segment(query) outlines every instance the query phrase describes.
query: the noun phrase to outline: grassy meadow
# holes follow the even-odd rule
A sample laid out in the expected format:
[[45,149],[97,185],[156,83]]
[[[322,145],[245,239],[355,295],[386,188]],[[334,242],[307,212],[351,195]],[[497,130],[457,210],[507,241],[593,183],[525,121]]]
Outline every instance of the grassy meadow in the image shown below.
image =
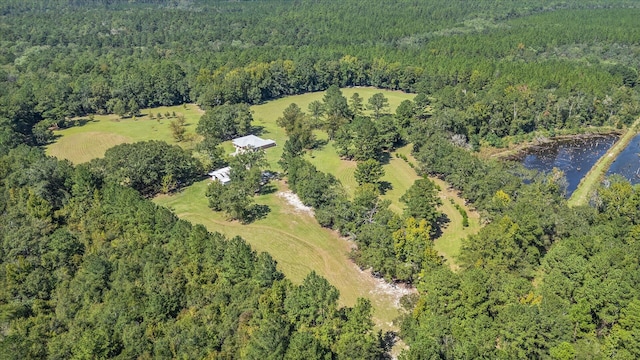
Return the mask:
[[314,270],[325,278],[340,291],[340,304],[353,306],[359,296],[371,299],[374,310],[374,318],[379,327],[386,329],[392,329],[391,321],[399,314],[396,305],[397,297],[392,293],[385,292],[377,279],[362,271],[348,258],[351,243],[334,232],[321,227],[311,214],[299,210],[278,194],[288,190],[284,182],[275,182],[276,190],[272,193],[256,197],[256,203],[269,206],[270,210],[267,216],[250,224],[244,225],[236,221],[231,222],[226,220],[223,213],[211,211],[207,206],[205,193],[209,180],[197,183],[172,196],[161,196],[154,199],[157,204],[168,207],[180,217],[189,221],[202,224],[212,231],[217,231],[229,237],[238,235],[248,241],[255,250],[269,252],[278,262],[278,267],[295,283],[300,283],[309,272]]
[[[169,123],[174,118],[166,118],[164,114],[176,112],[176,116],[183,115],[186,121],[186,134],[194,134],[200,117],[204,112],[195,104],[187,104],[178,106],[153,108],[140,110],[140,115],[135,117],[123,118],[113,114],[88,117],[73,119],[78,125],[55,131],[56,141],[46,147],[47,154],[59,158],[68,160],[76,164],[90,161],[95,158],[102,157],[107,149],[120,144],[151,140],[162,140],[172,144],[176,144],[169,127]],[[179,144],[186,147],[193,146],[193,143],[185,141]],[[162,118],[158,119],[156,114],[162,114]],[[150,119],[149,114],[153,114],[154,119]]]
[[[311,214],[301,211],[280,195],[288,190],[285,182],[276,182],[274,191],[257,197],[256,203],[269,206],[270,211],[265,217],[247,225],[227,221],[222,213],[213,212],[208,208],[205,193],[209,180],[197,183],[171,196],[159,196],[153,201],[171,209],[180,217],[231,237],[238,235],[247,240],[255,250],[270,252],[288,278],[298,284],[312,269],[326,278],[341,292],[340,302],[344,305],[354,305],[357,297],[366,297],[372,300],[375,321],[381,329],[393,329],[391,322],[398,315],[397,302],[402,291],[386,285],[358,268],[348,257],[352,243],[332,231],[322,228]],[[47,148],[48,154],[80,163],[102,156],[107,149],[118,144],[149,140],[163,140],[175,145],[169,127],[170,118],[150,119],[147,114],[174,113],[186,117],[187,134],[193,134],[202,111],[194,104],[143,110],[137,118],[120,119],[115,115],[97,115],[82,125],[56,131],[57,140]],[[259,136],[275,140],[278,146],[266,150],[266,157],[271,169],[279,170],[278,163],[286,137],[285,130],[276,125],[276,120],[291,103],[296,103],[305,113],[311,101],[322,100],[324,91],[279,99],[251,107],[254,119],[253,124]],[[449,199],[464,207],[464,201],[443,182],[435,179],[441,188],[442,210],[452,220],[444,229],[442,236],[435,241],[436,249],[447,258],[450,266],[456,270],[456,258],[459,253],[461,239],[478,231],[480,227],[478,215],[467,208],[470,226],[463,229],[461,216]],[[414,169],[405,161],[396,157],[394,152],[384,165],[385,175],[382,180],[389,183],[390,187],[382,197],[391,201],[391,210],[401,213],[403,208],[398,198],[419,178]],[[357,162],[342,160],[337,157],[332,141],[309,153],[308,158],[320,171],[332,173],[340,180],[349,194],[353,194],[357,186],[353,175]],[[348,99],[356,91],[366,102],[373,94],[381,92],[389,99],[389,111],[393,113],[398,105],[405,99],[412,99],[414,95],[371,88],[349,88],[341,90]],[[410,162],[416,163],[410,154],[410,145],[395,151],[407,156]],[[228,154],[233,152],[233,147],[229,141],[222,144]],[[318,139],[326,139],[326,133],[317,132]],[[194,142],[181,142],[180,146],[191,147]]]

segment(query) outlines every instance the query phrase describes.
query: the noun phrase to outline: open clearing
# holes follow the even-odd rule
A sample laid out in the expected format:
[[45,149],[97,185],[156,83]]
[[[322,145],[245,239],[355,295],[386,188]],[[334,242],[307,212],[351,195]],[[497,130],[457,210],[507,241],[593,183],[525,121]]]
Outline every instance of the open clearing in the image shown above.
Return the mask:
[[[134,118],[126,118],[122,119],[116,115],[95,115],[91,121],[88,117],[73,119],[82,124],[53,132],[57,138],[55,142],[46,147],[47,154],[63,159],[67,159],[76,164],[86,162],[96,158],[103,157],[106,150],[118,144],[152,140],[161,140],[171,144],[176,144],[171,134],[169,124],[172,119],[167,119],[164,114],[175,112],[176,116],[183,115],[186,121],[186,134],[194,134],[199,119],[203,112],[196,104],[186,104],[184,105],[141,110],[140,115]],[[151,119],[147,116],[151,113],[155,117],[159,114],[163,114],[162,119]],[[194,145],[189,142],[183,142],[179,144],[188,147]]]
[[313,270],[323,276],[340,291],[340,304],[353,306],[359,296],[371,299],[374,310],[374,319],[381,329],[393,329],[391,322],[399,313],[396,305],[399,298],[408,291],[401,287],[395,288],[379,281],[367,272],[363,272],[347,257],[352,244],[332,231],[321,227],[312,215],[291,204],[290,200],[278,193],[288,193],[287,185],[282,182],[275,183],[277,190],[271,194],[256,196],[256,203],[269,206],[270,211],[266,217],[246,225],[226,220],[223,213],[212,212],[208,207],[205,192],[210,180],[206,180],[197,183],[172,196],[160,196],[153,200],[158,204],[170,208],[181,218],[205,225],[209,230],[219,232],[229,237],[238,235],[248,241],[255,250],[269,252],[278,262],[278,266],[293,283],[300,283],[309,272]]
[[[321,227],[310,212],[302,207],[290,193],[284,182],[277,182],[275,192],[256,197],[256,203],[269,206],[270,210],[266,217],[247,225],[227,221],[222,213],[213,212],[208,208],[205,192],[209,179],[197,183],[172,196],[160,196],[154,200],[157,204],[169,207],[181,218],[204,225],[211,231],[216,231],[230,237],[238,235],[245,239],[258,251],[266,251],[272,255],[285,275],[298,284],[312,269],[326,278],[341,292],[340,304],[353,306],[358,297],[371,298],[376,322],[381,329],[393,329],[391,322],[399,313],[397,307],[400,297],[411,290],[387,284],[360,270],[348,257],[352,243],[342,238],[335,232]],[[169,129],[169,119],[151,120],[145,115],[171,112],[184,115],[187,121],[187,133],[193,133],[202,112],[194,103],[183,106],[142,110],[138,119],[119,119],[114,115],[97,116],[83,125],[57,131],[58,139],[46,149],[49,154],[79,163],[103,156],[107,149],[117,144],[149,140],[162,140],[175,144]],[[283,129],[277,126],[276,120],[290,103],[297,103],[304,112],[312,101],[321,100],[325,92],[318,92],[284,98],[251,107],[259,137],[274,139],[279,145],[266,151],[267,160],[271,169],[280,170],[277,162],[281,157],[283,145],[287,138]],[[443,182],[434,179],[442,189],[443,211],[451,221],[444,229],[442,236],[435,241],[435,247],[446,258],[453,269],[458,268],[455,262],[460,249],[461,239],[478,231],[480,227],[477,214],[468,210],[470,226],[466,228],[461,227],[462,217],[448,199],[454,199],[455,203],[464,206],[464,201]],[[341,181],[350,195],[358,187],[353,177],[356,162],[341,160],[337,155],[331,141],[307,155],[308,159],[316,165],[320,171],[332,173]],[[382,180],[390,183],[391,187],[383,196],[392,202],[391,210],[401,213],[402,205],[398,199],[419,177],[408,163],[392,154],[384,167],[386,173]],[[404,99],[412,99],[414,95],[371,88],[350,88],[341,90],[348,99],[356,91],[366,101],[375,93],[383,93],[389,100],[391,113]],[[396,150],[416,163],[410,154],[410,145]],[[234,150],[229,141],[222,144],[229,154]],[[326,139],[326,133],[317,132],[318,139]],[[190,147],[192,143],[182,142],[181,146]]]

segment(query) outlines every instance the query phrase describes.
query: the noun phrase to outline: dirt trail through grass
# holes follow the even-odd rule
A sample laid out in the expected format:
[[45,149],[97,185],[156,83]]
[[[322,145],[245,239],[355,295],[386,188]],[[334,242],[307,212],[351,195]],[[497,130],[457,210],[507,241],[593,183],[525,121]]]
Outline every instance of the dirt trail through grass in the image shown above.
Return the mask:
[[[393,329],[392,320],[399,315],[398,306],[399,298],[410,291],[401,287],[393,287],[360,270],[347,256],[352,244],[332,231],[322,228],[310,214],[302,213],[286,199],[275,192],[257,197],[257,203],[269,206],[270,212],[266,217],[248,225],[225,221],[222,214],[209,210],[204,194],[209,180],[194,184],[194,185],[173,196],[161,196],[154,200],[157,204],[171,208],[180,218],[205,225],[209,230],[219,232],[229,237],[239,235],[248,241],[255,250],[269,252],[278,262],[278,266],[292,282],[300,283],[309,272],[314,270],[323,276],[341,292],[340,303],[344,305],[354,305],[358,297],[370,298],[374,307],[374,318],[379,327],[386,330]],[[288,191],[284,182],[277,183],[278,191]]]
[[[289,279],[299,284],[312,269],[327,278],[341,293],[340,303],[344,305],[354,305],[358,297],[366,297],[372,300],[375,321],[381,329],[393,329],[392,320],[399,315],[398,304],[401,296],[413,290],[395,287],[361,270],[347,257],[353,244],[332,231],[322,228],[310,213],[302,212],[285,197],[279,196],[278,192],[289,192],[284,183],[278,183],[276,192],[256,197],[256,203],[269,206],[270,210],[266,217],[248,225],[225,221],[222,214],[211,211],[204,196],[208,180],[195,184],[172,196],[163,196],[153,200],[158,204],[169,207],[181,218],[205,225],[209,230],[219,232],[229,237],[242,236],[258,251],[267,251],[278,261],[279,267]],[[113,115],[104,115],[83,125],[55,132],[61,137],[47,149],[48,153],[78,163],[102,156],[109,147],[122,143],[156,139],[174,143],[168,124],[170,119],[153,120],[146,117],[119,120]],[[322,100],[323,92],[288,97],[253,106],[255,124],[261,137],[274,139],[279,145],[267,151],[267,159],[272,169],[277,170],[286,136],[284,130],[276,125],[276,120],[288,105],[295,102],[305,111],[311,101]],[[450,265],[455,269],[461,239],[479,229],[477,215],[469,210],[470,227],[463,229],[461,216],[448,199],[462,206],[464,202],[441,181],[435,180],[442,189],[443,203],[442,209],[451,221],[435,244],[437,250],[447,258]],[[414,169],[405,161],[392,155],[384,166],[386,174],[384,178],[392,186],[383,196],[392,201],[391,209],[400,214],[404,206],[398,200],[418,177]],[[357,186],[353,175],[357,163],[339,159],[330,141],[323,147],[310,153],[309,158],[321,171],[333,173],[340,180],[351,195]],[[143,114],[173,113],[184,114],[187,120],[187,133],[193,133],[202,111],[193,104],[183,106],[142,110]],[[381,92],[388,98],[391,112],[405,99],[411,99],[415,95],[370,88],[342,89],[347,98],[357,91],[365,101],[373,94]],[[397,150],[415,163],[408,146]],[[225,149],[231,151],[231,145],[224,142]],[[327,136],[322,133],[318,133],[319,139]],[[191,146],[182,142],[181,146]]]

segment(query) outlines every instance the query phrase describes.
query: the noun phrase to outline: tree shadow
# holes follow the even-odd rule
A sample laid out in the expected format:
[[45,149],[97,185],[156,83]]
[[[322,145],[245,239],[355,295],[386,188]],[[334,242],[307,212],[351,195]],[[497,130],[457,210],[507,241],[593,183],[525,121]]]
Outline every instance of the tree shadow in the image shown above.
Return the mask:
[[385,165],[389,164],[391,158],[391,154],[388,152],[383,152],[378,159],[381,164]]
[[329,140],[327,139],[316,139],[313,144],[312,150],[321,150],[328,144]]
[[382,195],[386,194],[386,192],[393,189],[393,185],[390,182],[386,181],[380,181],[379,184],[379,188],[380,192]]
[[269,133],[270,132],[266,130],[264,126],[259,125],[255,125],[251,127],[250,133],[256,136],[262,136]]
[[389,354],[393,347],[397,341],[398,337],[397,338],[397,333],[392,331],[386,331],[382,336],[381,343],[382,341],[382,346],[385,352],[385,359],[392,359],[392,358]]
[[260,204],[254,204],[251,208],[247,210],[247,216],[243,219],[242,224],[248,224],[258,220],[266,217],[271,210],[269,206]]
[[432,230],[432,234],[434,238],[438,238],[442,236],[443,232],[443,229],[447,228],[449,225],[451,221],[446,214],[443,213],[436,221]]
[[276,192],[278,190],[276,186],[270,183],[261,187],[259,194],[262,195],[272,194]]

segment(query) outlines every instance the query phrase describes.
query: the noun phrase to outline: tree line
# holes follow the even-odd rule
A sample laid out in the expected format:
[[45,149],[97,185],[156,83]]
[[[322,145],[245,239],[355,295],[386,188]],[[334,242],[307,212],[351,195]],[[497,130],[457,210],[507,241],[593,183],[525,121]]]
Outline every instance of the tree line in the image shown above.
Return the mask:
[[[279,2],[266,5],[260,2],[207,4],[198,2],[185,7],[158,8],[154,3],[139,2],[134,7],[118,3],[101,12],[102,7],[78,6],[67,12],[61,2],[49,5],[57,11],[46,11],[34,0],[34,10],[19,12],[5,11],[0,54],[1,118],[6,118],[12,132],[3,138],[18,136],[35,145],[43,142],[37,131],[70,116],[94,113],[129,112],[135,109],[195,101],[205,108],[228,103],[257,103],[283,96],[338,87],[366,85],[427,94],[433,98],[435,114],[453,131],[473,141],[500,145],[500,138],[559,128],[577,129],[593,125],[623,126],[639,113],[636,85],[638,78],[637,64],[629,53],[606,51],[615,47],[633,51],[638,32],[636,9],[628,1],[608,2],[609,9],[598,8],[598,2],[566,2],[563,6],[545,8],[540,2],[523,0],[520,6],[502,8],[484,1],[465,8],[428,1],[417,5],[364,7],[355,0],[336,4],[302,2],[293,8]],[[338,14],[354,13],[347,30]],[[578,57],[566,48],[579,45],[587,52]],[[394,23],[391,14],[402,17],[402,25]],[[364,26],[375,19],[377,27]],[[421,13],[432,14],[426,22]],[[6,7],[18,6],[11,1]]]
[[339,292],[323,278],[312,272],[298,285],[293,284],[277,270],[275,261],[266,253],[257,253],[240,237],[230,239],[179,219],[167,209],[156,206],[133,189],[120,185],[109,176],[93,171],[91,165],[71,166],[68,162],[46,157],[40,149],[20,145],[1,157],[0,192],[0,280],[3,291],[0,297],[3,333],[0,339],[0,352],[7,358],[139,357],[238,358],[383,358],[389,344],[382,333],[374,332],[369,301],[360,299],[354,307],[338,307]]

